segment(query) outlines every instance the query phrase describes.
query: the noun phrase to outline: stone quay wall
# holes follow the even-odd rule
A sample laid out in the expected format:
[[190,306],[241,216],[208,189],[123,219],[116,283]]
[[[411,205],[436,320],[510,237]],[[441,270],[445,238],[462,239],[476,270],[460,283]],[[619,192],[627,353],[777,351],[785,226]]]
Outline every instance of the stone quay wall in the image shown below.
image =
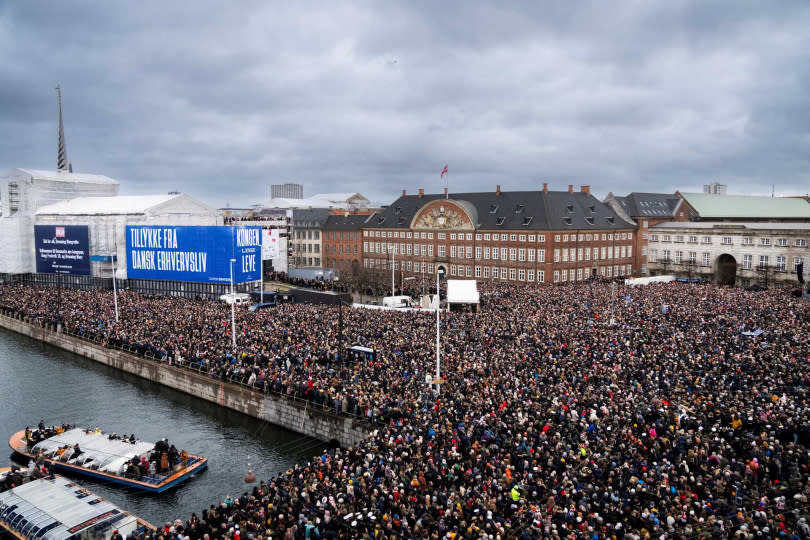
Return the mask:
[[372,428],[361,419],[338,415],[314,407],[311,403],[273,394],[266,394],[248,387],[211,378],[207,375],[146,358],[71,336],[54,329],[32,324],[24,320],[0,314],[0,326],[7,329],[109,366],[236,411],[317,439],[326,441],[337,440],[343,447],[355,444],[366,437]]

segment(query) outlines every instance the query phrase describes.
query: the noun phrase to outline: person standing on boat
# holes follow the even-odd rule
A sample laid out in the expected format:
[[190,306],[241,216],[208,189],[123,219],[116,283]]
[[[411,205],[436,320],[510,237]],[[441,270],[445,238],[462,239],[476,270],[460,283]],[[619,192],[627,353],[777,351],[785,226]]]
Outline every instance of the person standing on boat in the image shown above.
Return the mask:
[[110,538],[110,540],[123,540],[123,538],[121,534],[119,533],[118,529],[115,529],[112,534]]

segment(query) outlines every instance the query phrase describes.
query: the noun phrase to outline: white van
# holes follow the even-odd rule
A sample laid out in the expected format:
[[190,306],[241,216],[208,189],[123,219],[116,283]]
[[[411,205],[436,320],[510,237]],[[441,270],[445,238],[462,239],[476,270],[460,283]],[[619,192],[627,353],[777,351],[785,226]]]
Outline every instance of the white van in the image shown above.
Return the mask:
[[251,298],[249,294],[245,293],[234,293],[233,295],[230,293],[220,295],[219,299],[224,302],[228,304],[234,304],[239,305],[251,303]]

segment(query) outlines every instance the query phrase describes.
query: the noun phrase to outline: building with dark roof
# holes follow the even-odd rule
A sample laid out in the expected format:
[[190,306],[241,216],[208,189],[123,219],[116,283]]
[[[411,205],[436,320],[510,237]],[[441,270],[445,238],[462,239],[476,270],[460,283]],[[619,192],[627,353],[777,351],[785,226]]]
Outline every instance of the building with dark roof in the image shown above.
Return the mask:
[[639,275],[648,275],[648,250],[649,228],[661,223],[693,220],[697,217],[692,209],[683,204],[683,199],[677,194],[633,192],[623,197],[617,197],[609,193],[604,202],[609,205],[626,220],[630,220],[638,226],[638,233],[635,238],[634,255],[634,267]]
[[363,227],[369,219],[373,218],[374,214],[357,214],[341,213],[328,216],[324,224],[322,238],[324,266],[330,268],[339,270],[339,275],[345,275],[358,276],[362,265],[363,254],[362,249]]
[[329,210],[325,208],[313,208],[311,209],[294,209],[292,213],[290,234],[292,247],[289,262],[289,268],[317,268],[322,267],[322,245],[321,232],[326,221],[330,214]]
[[403,275],[434,274],[440,267],[451,277],[549,283],[582,280],[592,276],[632,275],[633,245],[636,225],[590,194],[589,186],[583,186],[576,193],[571,185],[567,191],[550,191],[545,183],[541,191],[502,191],[498,185],[494,192],[426,194],[420,189],[417,195],[409,195],[405,192],[386,208],[371,216],[363,228],[363,268],[370,271],[390,271],[391,265]]

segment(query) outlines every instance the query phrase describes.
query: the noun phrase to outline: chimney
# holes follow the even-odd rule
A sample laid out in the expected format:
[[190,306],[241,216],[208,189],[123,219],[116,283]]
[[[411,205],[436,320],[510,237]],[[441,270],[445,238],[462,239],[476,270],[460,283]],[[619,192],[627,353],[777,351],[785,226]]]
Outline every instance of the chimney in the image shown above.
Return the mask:
[[583,193],[587,195],[590,195],[590,186],[588,185],[582,185],[581,188],[581,193]]
[[424,196],[424,189],[422,188],[421,187],[418,191],[418,197],[420,197],[420,198]]
[[500,195],[501,193],[501,187],[499,183],[496,187],[496,195]]
[[548,183],[543,183],[543,193],[548,193]]
[[447,198],[448,194],[448,189],[446,186],[444,189],[444,194]]
[[405,197],[406,195],[406,191],[404,188],[402,191],[402,197]]
[[568,187],[568,191],[569,193],[573,193],[573,185],[569,185]]

